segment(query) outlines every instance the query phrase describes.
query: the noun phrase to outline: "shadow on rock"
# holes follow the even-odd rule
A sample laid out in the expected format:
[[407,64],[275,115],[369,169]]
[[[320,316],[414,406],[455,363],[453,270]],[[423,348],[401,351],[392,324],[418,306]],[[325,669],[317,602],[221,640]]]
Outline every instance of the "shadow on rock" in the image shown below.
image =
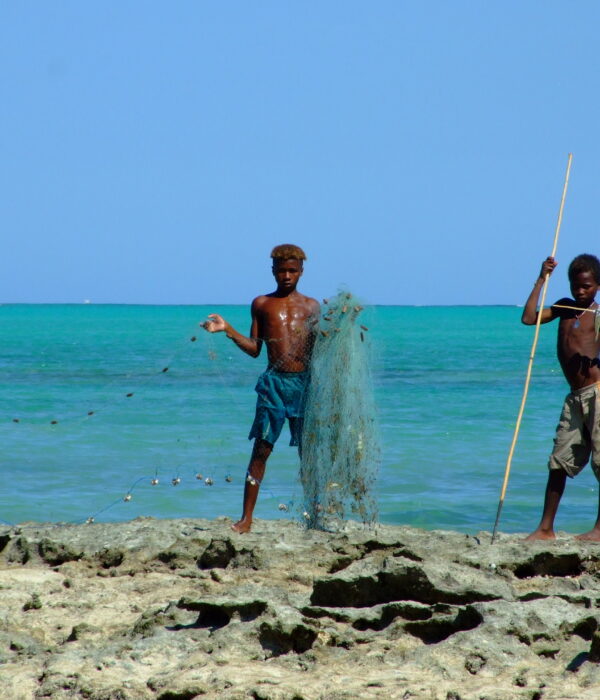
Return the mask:
[[288,626],[278,621],[274,623],[265,621],[260,625],[259,632],[259,640],[262,648],[270,652],[272,656],[279,656],[290,652],[294,652],[299,654],[309,650],[313,645],[317,637],[317,631],[303,624],[297,624],[292,626]]
[[470,630],[475,628],[483,622],[483,616],[471,606],[459,609],[455,615],[434,616],[429,620],[405,623],[404,629],[414,636],[419,638],[426,644],[436,644],[446,639],[457,632]]
[[177,604],[178,608],[193,611],[198,611],[199,615],[196,621],[190,625],[177,625],[167,628],[175,631],[191,627],[218,629],[226,626],[236,614],[242,622],[249,622],[254,620],[265,612],[267,608],[266,602],[257,600],[240,602],[228,600],[220,602],[195,601],[188,599],[183,599]]
[[540,552],[529,559],[514,566],[507,566],[505,567],[511,569],[517,578],[522,579],[538,576],[557,576],[561,577],[572,576],[578,576],[582,574],[584,570],[584,566],[581,557],[578,553],[568,553],[556,554],[549,552]]
[[210,542],[198,561],[198,565],[201,569],[226,568],[230,565],[237,567],[245,567],[257,570],[262,567],[260,559],[254,551],[242,548],[238,551],[230,538],[221,539],[213,538]]

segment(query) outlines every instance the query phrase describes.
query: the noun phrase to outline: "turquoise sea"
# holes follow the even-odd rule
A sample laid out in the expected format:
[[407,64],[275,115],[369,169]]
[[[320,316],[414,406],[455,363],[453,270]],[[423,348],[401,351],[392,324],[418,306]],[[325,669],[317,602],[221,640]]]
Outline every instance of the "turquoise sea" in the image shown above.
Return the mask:
[[[251,444],[246,438],[254,413],[254,385],[267,360],[245,356],[223,334],[209,335],[197,326],[212,310],[221,313],[245,333],[250,325],[248,307],[87,305],[0,305],[2,345],[0,355],[0,519],[9,525],[26,521],[123,521],[139,516],[169,517],[239,517],[244,477]],[[400,307],[369,307],[364,322],[369,328],[375,396],[382,447],[377,494],[381,522],[474,532],[493,528],[507,455],[521,398],[534,329],[520,325],[519,307]],[[556,325],[542,326],[531,386],[500,525],[503,532],[529,531],[538,523],[546,477],[547,457],[567,386],[555,357]],[[255,515],[260,518],[297,518],[301,497],[296,450],[289,447],[286,429],[270,460]],[[568,484],[557,520],[557,528],[573,533],[590,528],[595,519],[598,487],[589,468]]]

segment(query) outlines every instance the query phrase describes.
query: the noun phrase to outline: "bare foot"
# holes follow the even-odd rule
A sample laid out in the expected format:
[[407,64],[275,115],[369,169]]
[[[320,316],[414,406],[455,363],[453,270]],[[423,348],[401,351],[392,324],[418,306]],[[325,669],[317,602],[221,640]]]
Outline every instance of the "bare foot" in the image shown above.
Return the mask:
[[524,537],[524,541],[549,540],[553,540],[557,538],[553,530],[546,530],[538,528],[532,533],[525,538]]
[[596,541],[600,542],[600,530],[594,528],[588,532],[576,536],[576,539],[586,541]]
[[251,530],[252,520],[247,520],[244,517],[230,527],[232,530],[241,534],[247,533]]

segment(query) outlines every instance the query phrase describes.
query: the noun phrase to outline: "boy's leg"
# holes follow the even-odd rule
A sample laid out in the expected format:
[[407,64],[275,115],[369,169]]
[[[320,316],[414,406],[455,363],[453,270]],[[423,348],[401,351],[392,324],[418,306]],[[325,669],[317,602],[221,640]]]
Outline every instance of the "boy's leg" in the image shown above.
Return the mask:
[[[588,429],[590,433],[590,438],[592,446],[592,456],[591,465],[600,487],[600,425],[597,418],[600,414],[600,386],[596,385],[594,406],[590,413],[590,419],[588,422]],[[576,539],[592,541],[600,541],[600,488],[599,489],[599,500],[597,520],[591,530],[578,536]]]
[[598,438],[594,435],[595,444],[594,445],[594,451],[592,461],[592,467],[599,483],[599,496],[598,513],[596,521],[592,529],[587,532],[577,536],[575,539],[591,541],[600,541],[600,467],[598,464],[598,446],[597,442]]
[[587,532],[577,536],[576,539],[582,540],[595,541],[600,541],[600,488],[599,491],[599,499],[598,514],[597,519],[594,526],[591,530]]
[[245,482],[243,505],[243,511],[241,519],[232,525],[232,529],[237,532],[242,533],[248,532],[251,528],[253,511],[256,503],[259,490],[265,472],[267,460],[273,449],[273,445],[261,439],[256,439],[254,444]]
[[589,399],[594,397],[594,387],[590,387],[589,391],[586,389],[568,394],[564,402],[556,432],[553,449],[548,465],[550,470],[545,494],[544,507],[540,523],[535,531],[528,536],[526,540],[555,539],[554,528],[554,521],[565,486],[567,475],[574,477],[584,468],[590,458],[591,446],[590,433],[586,424],[586,417],[590,410]]
[[257,499],[259,490],[265,471],[267,461],[280,434],[285,421],[285,408],[282,403],[280,393],[281,379],[276,372],[268,370],[260,376],[255,389],[258,395],[257,400],[255,418],[250,431],[249,439],[255,439],[245,481],[242,518],[231,526],[234,531],[241,533],[247,532],[251,529],[253,512]]
[[567,475],[565,471],[560,469],[552,469],[549,473],[545,496],[543,512],[542,517],[537,529],[526,538],[526,540],[536,540],[555,539],[553,527],[554,521],[562,495],[564,491]]
[[303,417],[290,417],[289,420],[291,438],[290,446],[296,446],[298,450],[299,457],[302,458],[302,443],[301,439],[302,437]]

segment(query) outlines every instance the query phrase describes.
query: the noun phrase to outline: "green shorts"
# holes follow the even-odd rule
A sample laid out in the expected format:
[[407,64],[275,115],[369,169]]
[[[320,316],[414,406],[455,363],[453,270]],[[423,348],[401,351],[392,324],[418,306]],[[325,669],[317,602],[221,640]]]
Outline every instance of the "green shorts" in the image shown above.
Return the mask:
[[554,441],[554,448],[548,462],[549,470],[564,470],[569,477],[574,477],[583,469],[591,458],[591,465],[596,477],[600,482],[600,383],[595,383],[572,392],[566,397],[558,424]]
[[290,428],[291,436],[290,445],[295,446],[300,445],[304,408],[305,391],[308,379],[308,372],[281,372],[268,368],[259,378],[255,388],[258,395],[257,400],[255,418],[248,439],[261,439],[273,445],[279,437],[286,419],[290,419]]

